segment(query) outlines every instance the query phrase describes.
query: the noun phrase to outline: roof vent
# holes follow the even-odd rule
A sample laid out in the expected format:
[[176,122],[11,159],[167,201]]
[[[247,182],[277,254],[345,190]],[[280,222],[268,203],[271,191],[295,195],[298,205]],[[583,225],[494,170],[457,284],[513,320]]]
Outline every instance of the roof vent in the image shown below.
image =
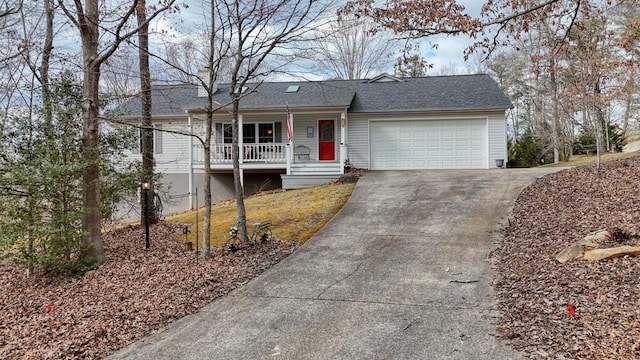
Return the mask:
[[400,78],[390,75],[386,73],[383,73],[371,79],[366,81],[367,83],[382,82],[401,82],[404,81]]
[[299,85],[289,85],[286,90],[287,93],[294,93],[298,92],[298,91],[300,87]]

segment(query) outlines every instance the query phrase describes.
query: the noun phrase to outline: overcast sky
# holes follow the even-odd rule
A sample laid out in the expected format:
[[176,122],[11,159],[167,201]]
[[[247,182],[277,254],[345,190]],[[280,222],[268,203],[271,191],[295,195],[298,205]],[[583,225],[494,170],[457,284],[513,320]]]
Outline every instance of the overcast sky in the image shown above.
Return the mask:
[[[420,41],[420,52],[434,67],[427,72],[431,75],[436,75],[453,72],[458,73],[465,73],[477,67],[478,59],[473,59],[468,62],[464,62],[464,50],[474,41],[466,36],[438,36]],[[208,4],[204,7],[201,0],[185,0],[189,7],[172,16],[168,19],[163,19],[155,24],[155,31],[163,31],[168,34],[173,34],[177,37],[188,36],[191,29],[206,22],[204,14],[208,12]],[[478,0],[460,0],[459,2],[466,7],[466,11],[471,15],[477,16],[484,1]],[[392,73],[395,60],[390,58],[387,72]],[[308,73],[302,75],[307,78],[315,78],[322,77],[322,75]],[[438,44],[437,48],[433,48],[432,44]]]

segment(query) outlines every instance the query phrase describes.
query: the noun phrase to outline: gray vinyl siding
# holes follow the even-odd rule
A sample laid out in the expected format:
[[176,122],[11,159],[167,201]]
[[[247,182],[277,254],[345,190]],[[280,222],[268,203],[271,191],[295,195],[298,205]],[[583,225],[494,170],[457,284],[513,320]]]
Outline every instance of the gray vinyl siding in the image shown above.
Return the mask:
[[[339,156],[340,138],[340,115],[336,113],[322,114],[296,114],[294,111],[293,115],[294,139],[294,147],[300,145],[307,146],[310,150],[310,156],[309,161],[313,162],[318,160],[318,121],[326,119],[335,121],[334,128],[335,132],[334,136],[335,140],[336,158],[337,160]],[[313,127],[313,137],[308,139],[307,135],[307,127]],[[283,124],[283,128],[284,134],[283,138],[286,142],[286,124]]]
[[348,152],[347,157],[352,165],[357,168],[362,168],[369,169],[369,130],[368,119],[364,117],[354,116],[349,116],[348,121],[348,133],[347,148]]
[[[294,160],[295,158],[295,147],[302,145],[306,146],[310,149],[309,160],[310,162],[317,161],[318,157],[318,146],[317,119],[317,115],[311,114],[299,114],[293,113],[294,143]],[[313,138],[307,138],[307,127],[312,126],[314,129]]]
[[[187,174],[189,170],[189,137],[182,135],[156,131],[154,134],[154,147],[155,171],[160,173]],[[154,121],[154,127],[159,130],[172,130],[188,132],[187,118],[183,120],[175,120],[171,122],[159,121]],[[138,148],[126,153],[128,160],[136,161],[141,161],[141,155]]]
[[[161,173],[184,174],[188,173],[189,169],[189,136],[163,132],[162,135],[157,135],[156,140],[161,139],[160,144],[153,144],[156,148],[155,159],[156,171]],[[157,124],[160,129],[167,130],[172,130],[184,132],[188,132],[188,126],[186,121],[175,122],[169,123],[165,122]],[[156,150],[160,150],[159,145],[161,149],[160,153]]]
[[495,159],[504,159],[506,165],[507,160],[507,144],[506,121],[504,112],[500,113],[493,113],[488,116],[488,145],[489,167],[492,168],[496,167]]

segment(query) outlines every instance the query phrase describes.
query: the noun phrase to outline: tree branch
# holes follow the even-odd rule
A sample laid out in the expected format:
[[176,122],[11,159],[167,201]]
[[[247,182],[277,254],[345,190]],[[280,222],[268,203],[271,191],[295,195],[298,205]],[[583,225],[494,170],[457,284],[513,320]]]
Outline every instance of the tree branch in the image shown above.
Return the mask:
[[158,129],[152,126],[152,127],[145,126],[139,125],[129,122],[113,119],[114,118],[101,117],[101,119],[112,123],[128,126],[139,129],[170,133],[180,135],[193,137],[197,139],[204,146],[204,141],[199,135],[184,131],[165,129]]
[[0,11],[0,19],[5,17],[8,16],[16,14],[19,12],[23,5],[23,1],[19,0],[16,6],[14,7],[9,7],[9,3],[5,3],[5,9]]

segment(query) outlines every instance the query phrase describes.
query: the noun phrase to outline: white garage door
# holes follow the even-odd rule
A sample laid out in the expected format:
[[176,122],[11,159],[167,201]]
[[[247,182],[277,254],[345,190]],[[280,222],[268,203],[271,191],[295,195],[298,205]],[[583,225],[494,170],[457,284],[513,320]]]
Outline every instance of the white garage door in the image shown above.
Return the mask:
[[486,120],[458,120],[428,121],[370,121],[370,145],[371,169],[383,170],[392,169],[460,169],[487,168],[486,143],[487,132]]

